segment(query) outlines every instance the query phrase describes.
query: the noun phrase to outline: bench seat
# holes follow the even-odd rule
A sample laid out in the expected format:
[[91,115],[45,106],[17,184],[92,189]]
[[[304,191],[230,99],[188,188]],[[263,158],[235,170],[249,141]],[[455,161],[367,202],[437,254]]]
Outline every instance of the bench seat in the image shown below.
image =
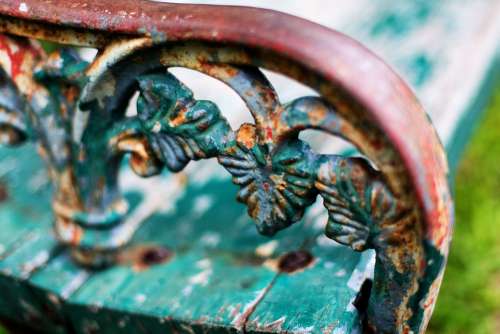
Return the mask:
[[[50,186],[43,172],[43,164],[30,146],[16,150],[0,150],[4,199],[0,206],[2,224],[0,263],[0,288],[3,297],[0,301],[0,314],[21,323],[28,321],[43,331],[54,333],[73,328],[80,333],[90,333],[93,328],[105,332],[125,331],[136,334],[143,328],[150,330],[164,328],[200,332],[208,327],[221,332],[230,332],[240,329],[247,320],[247,328],[258,331],[281,330],[298,332],[316,329],[342,328],[348,332],[353,331],[359,322],[354,302],[373,264],[371,252],[357,253],[328,239],[323,235],[324,213],[319,201],[302,222],[271,239],[258,234],[244,207],[234,201],[235,186],[221,167],[210,162],[202,162],[182,174],[167,174],[145,181],[132,174],[125,175],[124,188],[134,213],[130,218],[143,221],[121,263],[107,270],[93,272],[75,265],[53,237],[50,209]],[[259,308],[259,317],[251,316],[254,308]],[[152,196],[141,203],[137,205],[141,196]],[[295,308],[301,313],[287,313]]]

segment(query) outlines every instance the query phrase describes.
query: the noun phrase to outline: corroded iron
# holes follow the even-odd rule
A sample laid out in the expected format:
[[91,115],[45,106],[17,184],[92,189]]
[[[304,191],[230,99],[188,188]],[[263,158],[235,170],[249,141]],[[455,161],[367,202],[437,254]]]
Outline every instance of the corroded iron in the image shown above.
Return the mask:
[[[0,138],[4,144],[16,145],[26,140],[36,141],[45,160],[54,186],[55,232],[60,241],[72,248],[75,259],[83,264],[101,266],[120,259],[120,251],[138,227],[126,220],[127,206],[118,188],[117,178],[122,159],[127,155],[133,172],[145,177],[157,174],[166,168],[174,172],[180,171],[192,160],[217,158],[239,187],[238,200],[246,204],[261,233],[271,235],[300,220],[306,208],[320,195],[329,214],[326,236],[359,251],[374,249],[377,254],[373,285],[368,304],[367,327],[379,332],[423,332],[430,317],[440,283],[447,255],[452,213],[444,154],[436,135],[411,91],[385,64],[357,43],[338,33],[297,18],[269,11],[231,7],[189,6],[126,1],[117,6],[92,0],[71,8],[59,1],[21,3],[17,1],[4,1],[0,6],[0,31],[27,37],[48,39],[60,43],[97,47],[101,50],[91,64],[81,60],[74,50],[62,48],[47,56],[35,41],[5,36],[0,37],[1,92],[0,107]],[[165,70],[177,66],[193,69],[225,82],[244,100],[256,122],[233,130],[213,102],[194,99],[191,90]],[[368,158],[316,154],[298,135],[305,129],[317,129],[349,140]],[[305,97],[283,104],[259,67],[278,71],[314,88],[322,97]],[[136,116],[127,116],[124,110],[135,92],[139,92]]]

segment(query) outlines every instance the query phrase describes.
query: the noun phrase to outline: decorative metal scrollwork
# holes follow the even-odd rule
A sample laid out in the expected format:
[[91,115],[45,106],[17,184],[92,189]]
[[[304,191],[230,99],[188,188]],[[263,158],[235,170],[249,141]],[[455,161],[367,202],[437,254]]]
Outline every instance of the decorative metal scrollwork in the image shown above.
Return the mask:
[[[16,56],[0,57],[0,143],[15,145],[29,139],[37,142],[42,156],[46,161],[54,187],[55,233],[62,243],[69,245],[76,260],[85,265],[99,266],[112,263],[118,250],[130,240],[137,226],[125,222],[128,208],[118,187],[118,173],[124,156],[129,156],[129,164],[134,172],[143,177],[159,174],[165,167],[174,173],[183,170],[190,161],[214,158],[232,175],[233,182],[240,187],[236,199],[245,204],[260,233],[271,235],[299,221],[318,195],[322,197],[329,217],[325,232],[328,237],[359,251],[371,248],[377,252],[375,282],[390,276],[391,284],[374,285],[367,312],[371,323],[378,329],[408,329],[412,321],[419,325],[422,312],[419,302],[429,291],[429,283],[420,279],[427,259],[431,256],[440,266],[443,260],[437,252],[423,254],[419,209],[415,203],[403,170],[394,150],[387,149],[389,140],[361,118],[346,112],[350,107],[357,112],[356,101],[349,101],[349,108],[331,103],[341,91],[330,92],[323,79],[312,75],[303,81],[316,83],[319,92],[330,97],[302,97],[285,104],[281,103],[275,90],[246,51],[226,46],[210,46],[196,42],[163,44],[146,37],[128,40],[116,39],[99,52],[92,64],[85,62],[72,49],[60,49],[48,55],[34,42],[0,36],[0,49],[21,53]],[[246,104],[254,120],[254,124],[244,124],[233,130],[214,102],[195,99],[191,90],[167,70],[177,66],[197,70],[225,83],[237,93]],[[364,158],[316,154],[298,135],[305,129],[317,129],[350,141],[375,159],[371,162]],[[135,92],[139,92],[136,116],[126,116],[126,109]],[[302,68],[290,63],[289,73],[306,76]],[[275,66],[273,56],[259,55],[271,69]],[[389,313],[377,310],[377,304],[391,305]],[[398,177],[402,178],[401,184],[394,182]],[[430,281],[439,275],[437,270]]]
[[[214,102],[194,99],[193,92],[167,70],[168,66],[160,66],[152,60],[163,56],[165,51],[148,53],[149,59],[134,62],[133,58],[111,64],[94,78],[84,74],[89,65],[72,50],[61,49],[33,63],[32,89],[42,97],[26,102],[4,71],[3,90],[7,98],[3,104],[4,133],[9,139],[6,143],[16,143],[28,136],[25,129],[30,128],[39,142],[56,185],[54,207],[58,220],[56,231],[63,242],[88,250],[114,248],[126,241],[125,237],[113,241],[99,238],[99,229],[107,224],[115,239],[121,221],[127,210],[118,190],[116,180],[122,154],[131,153],[130,165],[138,175],[147,176],[158,174],[164,167],[173,172],[181,171],[191,160],[214,158],[233,176],[233,182],[240,187],[236,198],[247,206],[249,215],[255,220],[259,232],[270,236],[300,220],[306,208],[314,202],[318,194],[323,197],[329,217],[326,233],[330,238],[359,250],[373,247],[391,222],[401,222],[410,212],[399,206],[378,173],[365,159],[315,154],[306,142],[299,139],[299,132],[306,129],[336,129],[333,134],[348,137],[334,108],[320,97],[302,97],[282,106],[272,86],[258,69],[237,67],[225,64],[205,64],[204,71],[226,81],[245,101],[255,119],[255,124],[244,124],[234,132]],[[136,116],[126,117],[124,109],[135,90],[139,91]],[[119,71],[132,63],[127,72]]]
[[[193,93],[170,73],[145,74],[137,78],[140,93],[137,103],[137,117],[128,121],[129,128],[119,127],[125,133],[134,132],[136,137],[118,135],[118,147],[133,153],[130,166],[140,175],[147,176],[159,172],[163,166],[174,172],[182,170],[189,161],[215,157],[232,174],[234,183],[241,187],[236,199],[247,205],[249,215],[256,221],[259,232],[270,235],[300,220],[306,208],[313,203],[318,193],[325,198],[325,205],[331,215],[326,235],[358,250],[364,249],[372,234],[373,225],[397,214],[398,210],[392,197],[375,170],[363,158],[344,158],[337,156],[323,156],[314,154],[308,144],[297,138],[299,130],[311,126],[309,118],[315,109],[317,124],[325,121],[319,118],[335,112],[324,101],[315,97],[302,98],[282,107],[264,124],[243,124],[237,131],[233,131],[215,104],[209,101],[198,101],[193,98]],[[149,152],[141,157],[132,149],[134,140],[141,142],[141,152]],[[269,83],[266,89],[273,90]],[[273,130],[277,135],[269,134]]]

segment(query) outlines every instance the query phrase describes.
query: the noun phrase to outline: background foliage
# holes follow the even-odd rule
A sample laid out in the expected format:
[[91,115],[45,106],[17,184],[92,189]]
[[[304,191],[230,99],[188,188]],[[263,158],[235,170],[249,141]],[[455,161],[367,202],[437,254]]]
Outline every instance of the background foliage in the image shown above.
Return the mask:
[[498,86],[490,104],[472,138],[460,163],[455,184],[456,222],[449,260],[443,283],[429,331],[433,333],[467,334],[500,333],[500,144],[500,84]]

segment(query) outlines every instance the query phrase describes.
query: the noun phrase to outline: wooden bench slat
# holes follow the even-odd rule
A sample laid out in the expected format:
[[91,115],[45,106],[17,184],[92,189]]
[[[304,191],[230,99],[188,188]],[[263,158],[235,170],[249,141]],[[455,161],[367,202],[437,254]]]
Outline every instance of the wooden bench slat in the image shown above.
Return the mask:
[[[269,240],[258,235],[240,205],[231,205],[228,197],[233,187],[227,180],[213,181],[200,187],[189,185],[185,197],[178,199],[176,214],[152,216],[133,239],[135,244],[146,242],[169,246],[180,250],[168,264],[157,266],[143,272],[135,272],[132,268],[117,267],[93,276],[69,301],[74,304],[87,305],[92,303],[113,309],[161,319],[167,323],[173,318],[178,322],[187,321],[182,325],[195,329],[202,323],[209,323],[211,327],[227,330],[241,326],[249,311],[262,297],[278,275],[266,266],[276,266],[277,259],[268,259],[267,264],[254,253],[257,248],[274,248],[277,255],[298,249],[307,235],[314,236],[318,233],[311,224],[294,228],[286,232],[269,245]],[[189,209],[200,206],[200,200],[205,201],[212,197],[216,202],[201,216]],[[339,248],[341,255],[351,267],[356,264],[359,255]],[[116,320],[98,324],[104,326],[117,326]],[[351,299],[358,293],[352,290],[344,299]],[[310,304],[313,313],[316,307],[323,307],[318,304]],[[341,296],[345,290],[333,286]],[[87,321],[94,317],[90,312]],[[348,265],[344,270],[351,270]]]
[[0,152],[0,176],[4,188],[4,200],[0,205],[0,218],[1,224],[0,243],[2,250],[0,265],[0,289],[2,293],[0,300],[0,313],[18,321],[38,320],[50,328],[50,321],[43,322],[44,309],[32,292],[26,281],[37,269],[44,266],[51,258],[56,247],[56,242],[51,233],[52,217],[50,213],[50,187],[44,167],[31,144],[16,150],[2,148]]
[[[260,298],[260,294],[270,286],[278,274],[269,268],[277,265],[277,259],[268,259],[268,264],[262,265],[263,260],[254,253],[260,245],[262,254],[268,254],[273,248],[275,256],[300,248],[305,239],[315,240],[320,231],[318,221],[325,218],[309,214],[305,224],[298,225],[286,231],[274,241],[258,235],[251,221],[246,215],[244,208],[232,200],[233,186],[225,176],[200,186],[193,186],[179,198],[175,212],[153,215],[137,233],[133,244],[165,245],[173,249],[176,255],[168,263],[137,272],[129,266],[118,266],[103,272],[92,273],[75,266],[67,255],[54,252],[54,256],[47,256],[34,267],[30,266],[39,253],[54,249],[50,219],[41,224],[37,235],[17,249],[0,263],[0,267],[9,268],[10,274],[4,277],[6,283],[5,288],[14,292],[7,305],[15,318],[25,322],[27,316],[35,317],[49,310],[52,329],[61,331],[68,318],[80,330],[94,326],[96,310],[107,315],[110,308],[118,314],[105,316],[96,324],[102,328],[115,328],[123,325],[123,314],[136,313],[144,318],[165,319],[165,325],[170,324],[169,319],[186,319],[184,326],[197,326],[192,320],[205,321],[229,328],[238,324],[238,319],[243,319],[249,305]],[[350,270],[358,263],[359,255],[343,247],[337,247],[335,252],[329,252],[330,245],[327,251],[313,250],[317,263],[332,263],[337,256],[345,260],[337,269],[346,273],[345,277],[338,277],[338,281],[347,280]],[[330,286],[337,296],[349,292],[339,300],[351,301],[358,291],[344,289],[345,283]],[[309,313],[322,313],[323,305],[311,303]],[[31,312],[27,312],[27,303],[13,303],[21,294],[29,301]],[[20,292],[18,280],[27,278],[26,282],[21,284],[24,292]],[[210,198],[219,202],[207,207]],[[218,215],[223,210],[224,214],[218,219],[208,219]],[[15,206],[5,206],[4,210],[16,210]],[[338,302],[339,310],[349,306]],[[130,326],[143,326],[131,320]],[[207,298],[212,303],[199,303]],[[204,279],[204,270],[211,274]],[[210,268],[202,267],[210,263]]]
[[247,326],[247,331],[266,332],[271,331],[297,333],[330,333],[335,330],[339,333],[354,333],[360,331],[359,325],[360,321],[358,312],[353,303],[357,297],[363,282],[370,277],[373,269],[374,259],[370,252],[365,253],[357,263],[337,250],[342,246],[323,243],[319,243],[312,248],[312,253],[318,257],[316,263],[310,268],[292,275],[280,274],[266,295],[249,318]]

